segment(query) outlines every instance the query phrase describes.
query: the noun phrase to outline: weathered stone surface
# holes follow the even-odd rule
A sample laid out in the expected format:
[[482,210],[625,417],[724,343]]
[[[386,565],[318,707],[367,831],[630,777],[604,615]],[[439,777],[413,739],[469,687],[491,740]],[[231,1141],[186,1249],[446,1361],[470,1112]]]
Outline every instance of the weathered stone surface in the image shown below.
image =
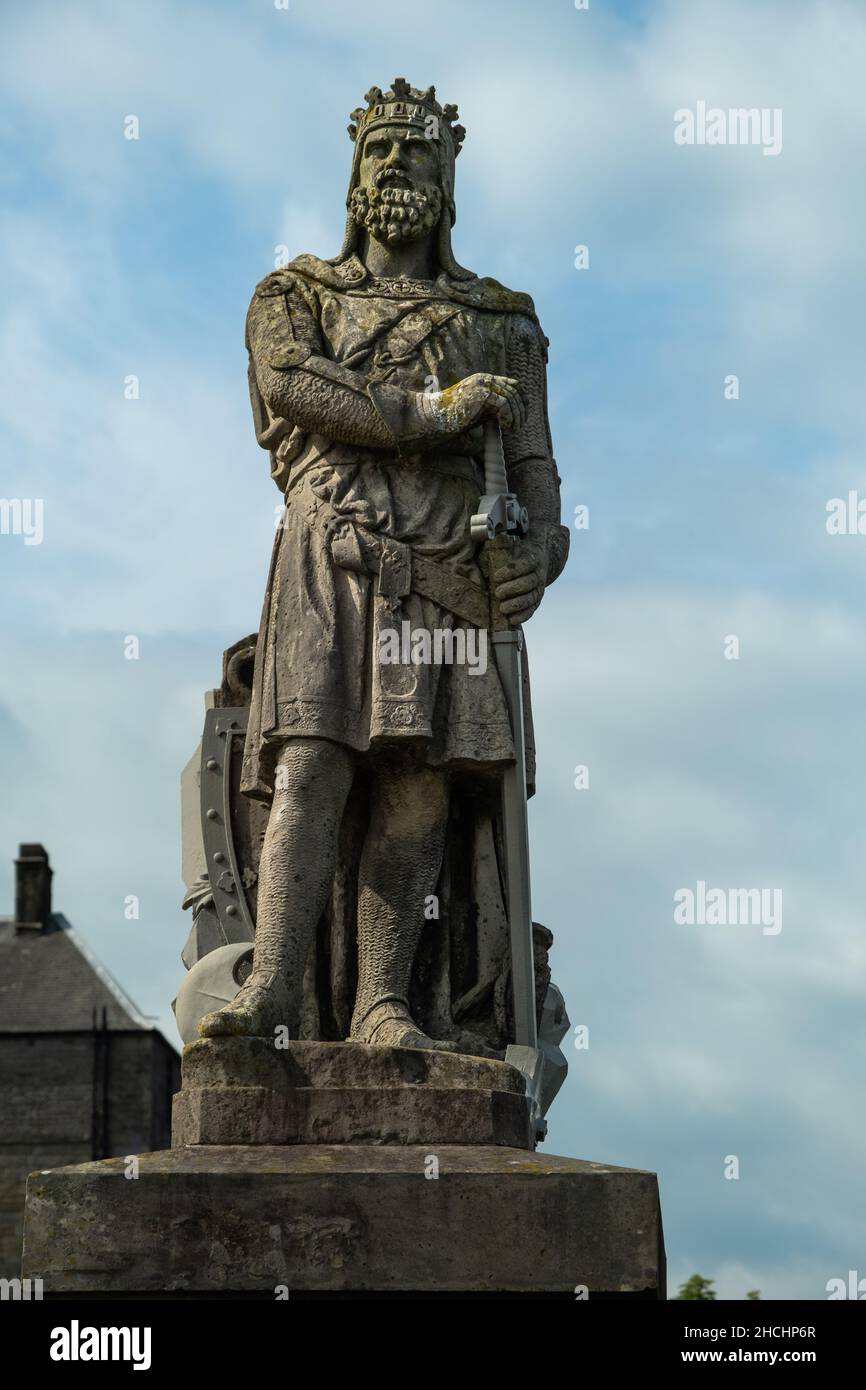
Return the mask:
[[[664,1296],[664,1270],[657,1183],[652,1173],[498,1147],[444,1146],[308,1146],[198,1147],[141,1155],[138,1179],[126,1181],[123,1160],[110,1160],[30,1175],[26,1208],[24,1277],[43,1277],[46,1297],[84,1293],[118,1296],[165,1292],[176,1296],[256,1294],[273,1299],[278,1285],[294,1293],[540,1293],[570,1295],[582,1284],[593,1294]],[[439,1177],[427,1177],[436,1160]]]
[[516,1069],[497,1060],[453,1054],[348,1043],[290,1042],[285,1050],[262,1038],[203,1039],[186,1047],[183,1058],[183,1089],[174,1099],[173,1142],[176,1146],[242,1144],[490,1144],[529,1149],[533,1145],[523,1077]]
[[172,1140],[174,1145],[271,1144],[490,1144],[531,1149],[529,1106],[525,1097],[503,1092],[394,1086],[385,1088],[312,1089],[204,1088],[181,1091],[174,1099]]
[[513,1067],[501,1061],[462,1054],[351,1043],[289,1041],[285,1047],[276,1047],[272,1039],[242,1037],[201,1039],[183,1048],[182,1073],[184,1087],[230,1086],[371,1088],[416,1085],[525,1093],[522,1075]]

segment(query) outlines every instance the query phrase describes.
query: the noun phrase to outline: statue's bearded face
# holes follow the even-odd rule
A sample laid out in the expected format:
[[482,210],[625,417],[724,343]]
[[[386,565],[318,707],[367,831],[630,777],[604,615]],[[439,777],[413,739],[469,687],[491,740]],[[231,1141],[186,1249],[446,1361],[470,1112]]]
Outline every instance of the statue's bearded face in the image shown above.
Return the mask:
[[351,211],[356,222],[378,241],[391,244],[429,234],[437,225],[441,216],[443,201],[437,143],[410,127],[389,126],[372,132],[365,141],[359,171],[359,182],[351,196]]

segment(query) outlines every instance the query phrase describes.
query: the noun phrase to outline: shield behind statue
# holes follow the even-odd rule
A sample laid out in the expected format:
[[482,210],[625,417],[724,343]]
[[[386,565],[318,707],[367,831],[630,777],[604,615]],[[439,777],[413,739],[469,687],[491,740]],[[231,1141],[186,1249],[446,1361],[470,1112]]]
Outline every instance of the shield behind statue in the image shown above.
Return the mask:
[[[194,1039],[199,1017],[233,998],[250,969],[251,951],[229,952],[224,947],[252,945],[255,933],[257,884],[261,846],[267,823],[267,807],[240,794],[241,765],[249,711],[249,700],[256,639],[254,634],[233,645],[224,653],[222,686],[209,694],[201,743],[182,774],[183,867],[186,892],[182,906],[192,909],[193,921],[181,958],[191,974],[182,984],[174,1008],[184,1042]],[[204,975],[197,966],[215,952]]]

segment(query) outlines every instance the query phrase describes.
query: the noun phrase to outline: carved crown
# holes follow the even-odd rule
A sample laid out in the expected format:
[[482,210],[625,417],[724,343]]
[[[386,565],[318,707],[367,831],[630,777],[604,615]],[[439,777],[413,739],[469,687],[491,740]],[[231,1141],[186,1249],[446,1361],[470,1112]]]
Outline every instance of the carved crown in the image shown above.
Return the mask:
[[[453,143],[455,157],[460,151],[466,132],[462,125],[454,124],[458,116],[458,108],[452,104],[440,105],[435,96],[435,87],[431,85],[423,90],[412,88],[404,78],[394,78],[393,87],[385,93],[375,85],[363,98],[369,105],[357,108],[352,112],[348,129],[351,139],[355,142],[375,126],[390,124],[410,124],[435,133],[429,138],[437,138],[442,125],[449,130]],[[436,124],[429,123],[432,116]]]

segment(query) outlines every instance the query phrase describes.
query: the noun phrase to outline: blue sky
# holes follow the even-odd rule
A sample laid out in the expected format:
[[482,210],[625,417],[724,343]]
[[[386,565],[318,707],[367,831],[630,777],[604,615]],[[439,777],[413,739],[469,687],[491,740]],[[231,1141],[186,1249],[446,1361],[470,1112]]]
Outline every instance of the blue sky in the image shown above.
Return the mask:
[[[458,163],[456,249],[462,263],[532,294],[550,343],[550,408],[566,518],[587,503],[591,528],[574,534],[570,565],[528,629],[540,754],[539,793],[532,807],[535,915],[555,932],[554,970],[574,1022],[590,1026],[590,1050],[571,1052],[571,1075],[552,1113],[551,1150],[659,1171],[673,1285],[695,1270],[716,1279],[720,1295],[813,1298],[864,1261],[862,1086],[866,965],[862,876],[866,537],[827,535],[826,501],[866,487],[862,345],[866,11],[848,0],[650,0],[637,4],[441,0],[435,8],[313,0],[122,4],[38,1],[3,13],[0,384],[0,496],[44,498],[44,543],[0,535],[2,585],[0,907],[11,910],[11,862],[19,840],[43,840],[55,865],[56,902],[140,1005],[169,1031],[188,919],[181,913],[178,776],[200,734],[203,691],[218,682],[221,649],[257,626],[277,498],[249,421],[242,325],[252,285],[274,266],[275,247],[333,255],[341,240],[351,147],[344,126],[366,89],[401,75],[457,104],[469,135]],[[674,925],[673,893],[702,879],[717,887],[781,887],[784,929]],[[784,148],[676,146],[673,112],[697,104],[782,109]],[[590,790],[574,790],[574,765],[589,765]],[[140,637],[140,660],[124,660],[125,635]],[[589,245],[590,269],[574,270],[575,245]],[[124,920],[123,901],[140,896],[140,921]],[[727,635],[740,637],[740,660],[723,659]],[[739,376],[740,399],[725,400],[724,377]],[[122,138],[128,114],[140,120],[138,141]],[[127,376],[139,377],[140,399],[124,399]],[[730,1154],[740,1158],[740,1179],[723,1177]]]

